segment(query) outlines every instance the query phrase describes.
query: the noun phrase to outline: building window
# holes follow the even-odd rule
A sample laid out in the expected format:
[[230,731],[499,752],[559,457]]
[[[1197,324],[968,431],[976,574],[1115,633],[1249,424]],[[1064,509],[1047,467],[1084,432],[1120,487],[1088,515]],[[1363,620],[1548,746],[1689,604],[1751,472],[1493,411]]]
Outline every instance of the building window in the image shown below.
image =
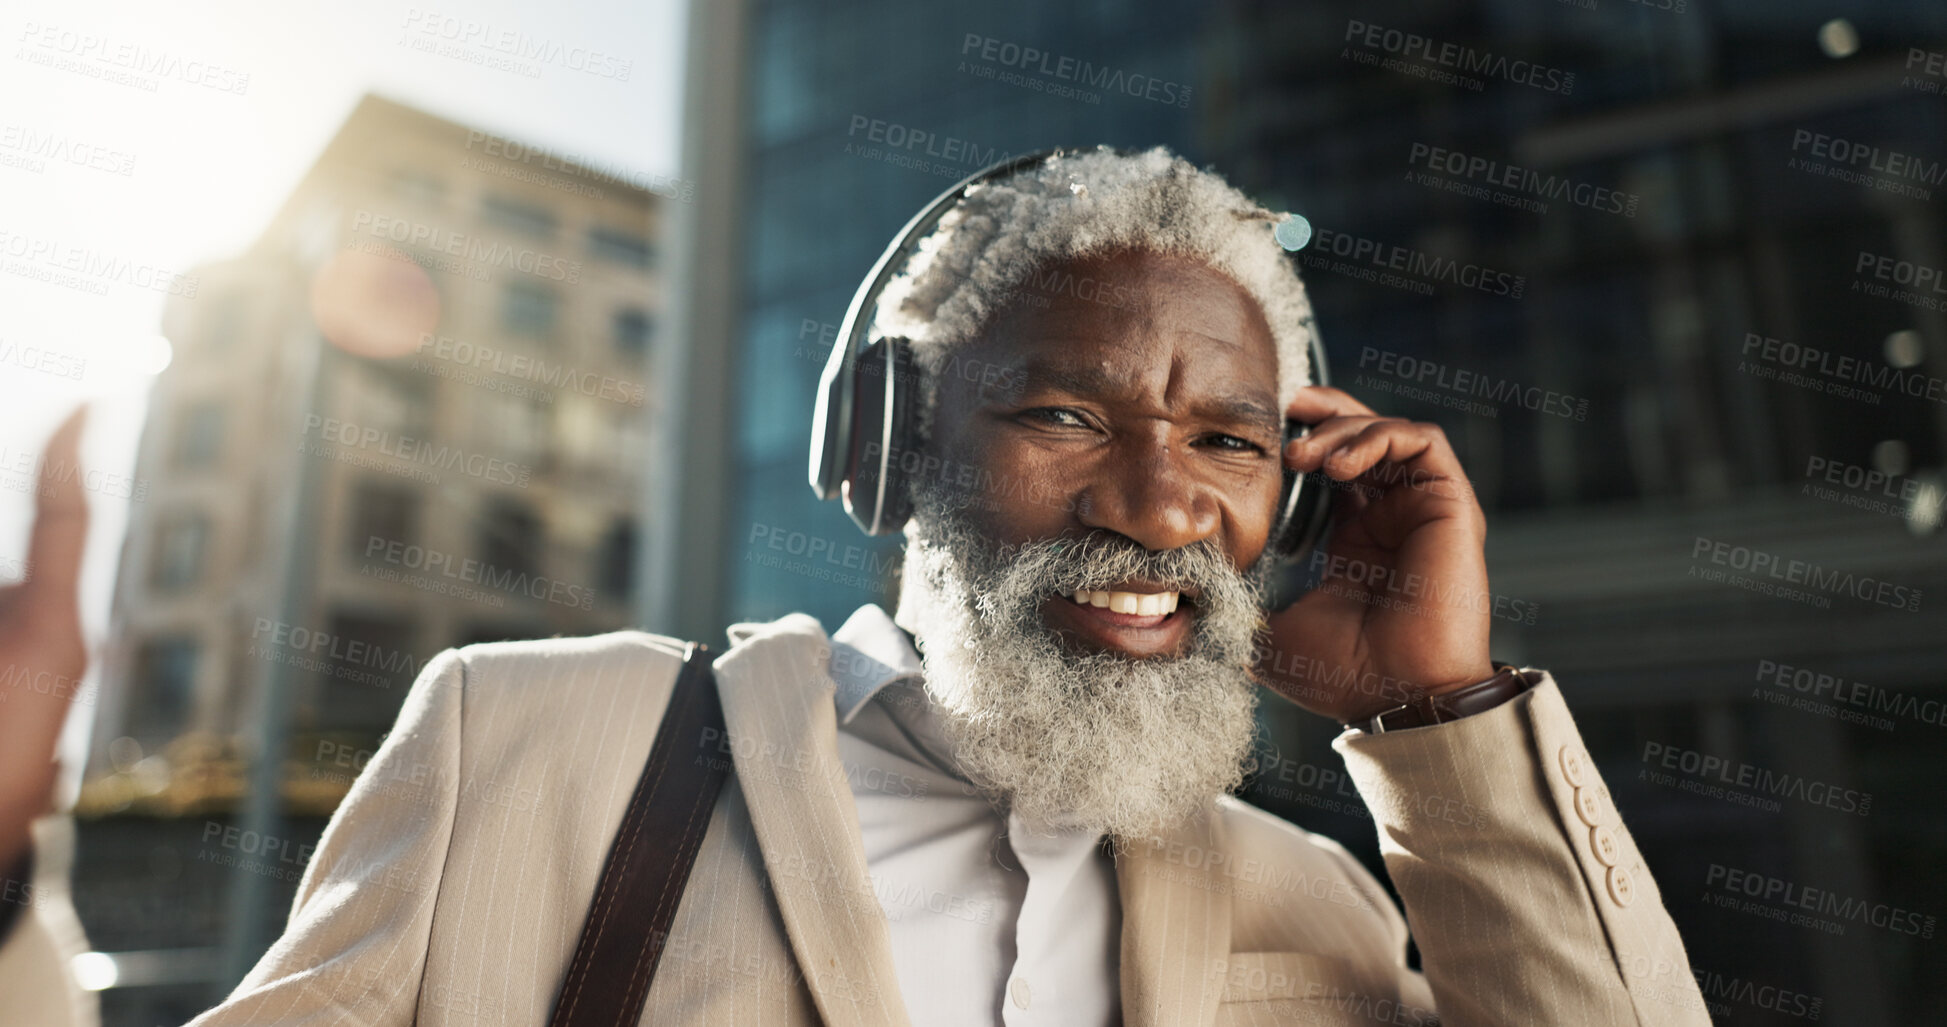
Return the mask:
[[[543,463],[552,440],[552,409],[548,402],[548,394],[536,390],[530,395],[519,395],[508,392],[483,392],[471,398],[473,425],[472,436],[493,455],[531,470]],[[512,469],[505,473],[518,481],[522,474],[521,469]],[[489,472],[503,482],[509,479],[498,470]]]
[[356,486],[353,493],[347,541],[350,555],[356,558],[383,558],[397,546],[413,544],[418,536],[419,494],[401,485],[364,481]]
[[541,520],[527,504],[511,499],[498,499],[489,502],[481,520],[478,549],[484,567],[483,572],[495,581],[538,572],[542,542]]
[[607,226],[595,226],[589,230],[588,243],[590,252],[593,256],[626,266],[646,269],[654,262],[654,250],[650,242],[644,237]]
[[404,366],[391,366],[361,360],[347,362],[346,387],[343,401],[343,415],[347,421],[361,425],[378,427],[398,435],[421,439],[431,434],[433,405],[432,379],[425,375],[414,373]]
[[202,513],[176,513],[162,519],[158,528],[154,558],[151,570],[151,584],[157,591],[166,592],[180,591],[196,583],[201,578],[208,533],[208,519]]
[[380,733],[392,724],[419,669],[419,659],[413,649],[417,624],[407,615],[340,611],[331,613],[327,629],[335,643],[317,674],[316,704],[310,718],[315,729]]
[[225,412],[221,404],[214,402],[203,402],[188,408],[180,420],[174,442],[173,463],[177,469],[190,469],[204,467],[216,463],[221,451],[225,422]]
[[625,599],[630,595],[633,583],[637,541],[635,524],[632,518],[618,516],[611,523],[602,540],[598,553],[595,577],[601,592],[608,598]]
[[558,299],[554,290],[540,283],[516,280],[508,282],[502,294],[501,319],[503,328],[511,334],[533,338],[545,338],[551,335],[556,323]]
[[164,636],[143,641],[137,650],[131,693],[130,724],[153,736],[172,736],[184,730],[191,708],[200,645],[191,636]]
[[647,354],[654,330],[654,322],[647,311],[637,308],[626,308],[615,312],[612,319],[612,339],[617,350],[631,357],[639,358]]
[[490,194],[483,199],[482,211],[485,219],[488,223],[538,238],[550,238],[556,233],[557,223],[554,214],[544,207],[518,200]]

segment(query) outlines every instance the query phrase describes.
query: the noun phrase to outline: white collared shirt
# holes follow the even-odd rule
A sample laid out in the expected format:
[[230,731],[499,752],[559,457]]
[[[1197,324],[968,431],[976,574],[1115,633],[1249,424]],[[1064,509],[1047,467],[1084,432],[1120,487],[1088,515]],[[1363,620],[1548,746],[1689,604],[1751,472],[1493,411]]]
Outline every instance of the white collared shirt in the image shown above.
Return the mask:
[[1089,1027],[1119,1023],[1120,904],[1115,866],[1098,833],[1036,831],[1011,812],[1005,819],[956,772],[937,711],[922,685],[922,662],[905,635],[881,608],[870,604],[857,610],[834,635],[830,670],[837,687],[838,747],[857,806],[869,876],[889,923],[897,981],[913,1024]]

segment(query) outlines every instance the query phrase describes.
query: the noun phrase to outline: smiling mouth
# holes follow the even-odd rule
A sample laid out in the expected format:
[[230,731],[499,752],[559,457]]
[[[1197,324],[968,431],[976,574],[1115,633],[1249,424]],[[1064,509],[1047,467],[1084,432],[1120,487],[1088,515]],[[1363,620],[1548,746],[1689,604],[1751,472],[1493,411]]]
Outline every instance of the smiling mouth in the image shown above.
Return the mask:
[[1116,614],[1135,615],[1145,617],[1166,616],[1178,609],[1181,593],[1174,591],[1149,593],[1103,590],[1078,590],[1068,597],[1078,605],[1104,609]]
[[1071,646],[1083,652],[1111,652],[1134,658],[1174,657],[1182,653],[1193,632],[1200,593],[1161,589],[1147,582],[1124,581],[1125,589],[1078,589],[1047,596],[1044,612],[1049,624]]

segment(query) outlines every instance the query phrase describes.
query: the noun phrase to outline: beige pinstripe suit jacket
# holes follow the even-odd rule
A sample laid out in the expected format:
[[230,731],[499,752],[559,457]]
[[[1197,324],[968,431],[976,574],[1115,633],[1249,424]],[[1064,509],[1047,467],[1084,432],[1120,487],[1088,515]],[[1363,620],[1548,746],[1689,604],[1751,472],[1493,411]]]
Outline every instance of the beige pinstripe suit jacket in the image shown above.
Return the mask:
[[[1405,968],[1406,924],[1379,885],[1336,844],[1224,797],[1175,832],[1119,857],[1123,1012],[1129,1025],[1431,1023],[1448,1024],[1708,1024],[1678,934],[1592,766],[1554,684],[1542,674],[1537,688],[1498,709],[1443,726],[1337,742],[1372,811],[1424,955],[1425,976]],[[302,882],[286,932],[226,1001],[193,1022],[198,1027],[280,1024],[543,1024],[551,1010],[605,857],[674,681],[682,646],[670,639],[631,631],[598,637],[475,646],[436,657],[413,688],[395,727],[331,822]],[[837,755],[829,641],[814,618],[793,614],[770,624],[737,626],[716,665],[738,786],[723,789],[649,999],[643,1024],[926,1024],[928,1011],[902,1007],[885,920],[867,875],[850,787]],[[1631,890],[1613,893],[1581,816],[1604,823]]]

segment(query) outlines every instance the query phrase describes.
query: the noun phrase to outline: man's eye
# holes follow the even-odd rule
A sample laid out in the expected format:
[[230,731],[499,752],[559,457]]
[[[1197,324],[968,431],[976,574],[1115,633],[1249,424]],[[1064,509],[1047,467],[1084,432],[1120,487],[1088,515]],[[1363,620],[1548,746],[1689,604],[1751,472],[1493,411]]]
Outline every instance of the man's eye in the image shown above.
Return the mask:
[[1025,412],[1026,416],[1049,423],[1067,426],[1085,426],[1086,423],[1077,412],[1067,408],[1049,407],[1031,409]]
[[1238,436],[1225,434],[1219,434],[1208,437],[1208,441],[1218,448],[1240,452],[1258,452],[1264,448],[1256,443]]

